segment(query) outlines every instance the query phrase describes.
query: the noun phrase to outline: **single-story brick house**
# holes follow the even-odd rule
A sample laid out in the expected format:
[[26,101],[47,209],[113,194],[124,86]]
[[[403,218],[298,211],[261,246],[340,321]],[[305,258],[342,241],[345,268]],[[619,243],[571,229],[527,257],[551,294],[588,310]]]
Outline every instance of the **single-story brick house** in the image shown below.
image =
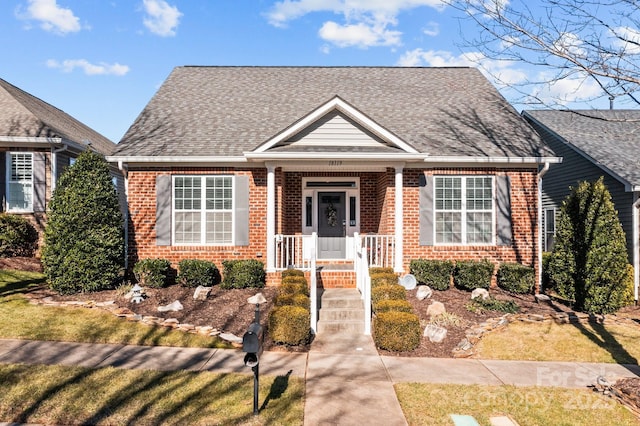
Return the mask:
[[552,168],[544,177],[542,195],[544,250],[550,251],[553,245],[556,219],[563,201],[569,195],[571,186],[575,186],[582,181],[594,181],[602,176],[610,193],[626,236],[629,260],[634,267],[635,300],[638,301],[638,291],[640,267],[640,168],[637,161],[640,156],[640,110],[584,110],[577,111],[531,110],[523,112],[524,118],[536,129],[558,156],[564,159],[561,167]]
[[130,265],[137,259],[162,257],[175,263],[187,258],[209,259],[219,265],[224,259],[257,258],[265,263],[269,284],[277,284],[280,270],[290,267],[309,268],[311,259],[319,269],[318,282],[325,287],[356,287],[354,260],[366,258],[369,265],[391,266],[399,273],[407,273],[411,259],[490,259],[493,263],[518,262],[535,267],[539,276],[539,180],[550,164],[561,161],[476,68],[332,67],[231,67],[185,66],[175,68],[124,136],[108,160],[118,165],[127,179]]
[[[0,79],[0,211],[20,215],[29,219],[41,233],[45,224],[47,206],[59,177],[81,152],[91,149],[104,155],[112,154],[116,146],[113,142],[56,107]],[[125,206],[124,193],[124,179],[115,167],[113,173],[115,183],[121,187],[121,204]]]

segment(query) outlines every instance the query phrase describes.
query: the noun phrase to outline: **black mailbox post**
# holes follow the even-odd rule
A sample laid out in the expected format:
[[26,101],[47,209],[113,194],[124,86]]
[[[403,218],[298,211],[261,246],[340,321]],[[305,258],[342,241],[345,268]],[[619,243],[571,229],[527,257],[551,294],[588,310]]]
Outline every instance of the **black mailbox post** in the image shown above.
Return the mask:
[[259,412],[258,406],[259,382],[259,359],[263,350],[263,330],[260,324],[260,315],[259,304],[266,301],[259,292],[259,294],[262,299],[258,298],[257,299],[251,298],[248,299],[249,303],[255,303],[255,317],[254,322],[250,324],[243,336],[243,350],[246,354],[244,358],[244,365],[251,367],[254,374],[254,390],[253,413],[256,416]]

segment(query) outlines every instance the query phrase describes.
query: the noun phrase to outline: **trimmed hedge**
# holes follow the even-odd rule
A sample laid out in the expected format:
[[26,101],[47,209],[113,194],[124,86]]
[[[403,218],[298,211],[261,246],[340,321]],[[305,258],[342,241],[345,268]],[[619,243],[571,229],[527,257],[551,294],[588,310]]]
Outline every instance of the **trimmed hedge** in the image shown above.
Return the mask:
[[413,312],[413,308],[410,302],[406,300],[387,299],[380,301],[374,305],[374,312],[379,313],[393,311],[412,313]]
[[304,283],[300,282],[286,282],[281,284],[278,288],[278,294],[302,294],[309,297],[309,289],[306,280]]
[[478,261],[457,261],[454,270],[454,284],[459,288],[466,290],[471,291],[477,288],[483,288],[487,289],[490,287],[492,274],[494,269],[494,264],[486,259]]
[[370,266],[369,271],[370,276],[377,274],[390,274],[394,273],[394,271],[392,267],[371,267]]
[[376,273],[370,275],[371,283],[372,288],[382,285],[393,285],[398,284],[398,276],[394,273]]
[[535,284],[535,277],[534,268],[516,263],[504,263],[500,265],[497,274],[497,283],[499,287],[507,291],[518,294],[528,294],[532,292]]
[[422,259],[415,259],[410,261],[410,273],[416,277],[416,279],[419,283],[428,285],[433,289],[442,291],[450,288],[451,279],[454,269],[454,265],[452,261],[444,260]]
[[304,308],[310,311],[310,299],[307,295],[300,293],[284,293],[277,295],[274,301],[274,306],[296,306]]
[[380,313],[376,315],[374,323],[374,340],[378,348],[394,351],[410,351],[415,349],[419,346],[421,339],[421,331],[420,320],[416,314],[404,312],[391,311]]
[[264,288],[266,279],[266,274],[263,263],[254,259],[242,259],[238,260],[226,260],[222,262],[224,269],[224,278],[221,284],[221,289]]
[[3,213],[0,216],[0,257],[13,257],[22,256],[29,257],[33,256],[37,247],[38,239],[38,234],[34,226],[26,219],[20,216]]
[[271,310],[268,321],[268,328],[271,339],[276,343],[290,345],[306,344],[310,339],[311,334],[310,325],[310,310],[301,307],[288,305],[286,306],[278,306]]
[[197,286],[211,287],[219,283],[221,279],[220,273],[216,265],[212,262],[204,260],[194,259],[186,259],[179,262],[178,267],[179,272],[177,278],[178,283],[186,287],[199,287]]
[[406,292],[405,288],[397,284],[392,285],[382,285],[372,288],[371,293],[372,304],[375,306],[378,303],[383,300],[406,300]]
[[154,288],[162,288],[167,286],[169,273],[171,264],[168,260],[157,258],[140,259],[134,266],[133,271],[136,281],[142,286]]
[[281,272],[281,276],[283,280],[288,277],[304,277],[304,272],[300,270],[296,269],[286,269]]

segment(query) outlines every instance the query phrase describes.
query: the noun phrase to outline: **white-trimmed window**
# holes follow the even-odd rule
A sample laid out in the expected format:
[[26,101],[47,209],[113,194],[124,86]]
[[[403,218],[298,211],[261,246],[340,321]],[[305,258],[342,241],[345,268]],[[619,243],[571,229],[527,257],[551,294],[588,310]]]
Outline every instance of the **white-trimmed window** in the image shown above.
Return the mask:
[[545,247],[545,251],[551,251],[555,242],[556,226],[556,217],[555,219],[556,209],[546,209],[545,212]]
[[435,176],[435,244],[494,244],[494,200],[493,177],[489,176],[474,176],[470,177],[454,176]]
[[33,168],[33,153],[8,153],[7,158],[7,211],[12,212],[33,212],[34,179]]
[[234,178],[230,176],[173,176],[173,241],[179,245],[228,245],[233,244],[234,227],[233,222],[234,193],[233,188]]

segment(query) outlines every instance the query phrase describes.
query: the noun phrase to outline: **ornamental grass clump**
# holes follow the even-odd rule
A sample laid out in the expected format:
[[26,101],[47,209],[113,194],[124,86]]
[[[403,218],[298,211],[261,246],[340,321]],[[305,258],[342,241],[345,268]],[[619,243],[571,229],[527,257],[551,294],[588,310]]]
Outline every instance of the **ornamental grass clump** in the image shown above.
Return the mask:
[[471,291],[477,288],[483,288],[488,289],[491,283],[491,279],[495,265],[488,260],[484,259],[479,261],[472,260],[466,261],[457,261],[453,272],[454,283],[457,287],[464,290]]
[[377,313],[374,322],[374,340],[378,348],[398,352],[411,351],[415,349],[420,345],[421,339],[421,332],[420,321],[417,315],[412,313],[393,311]]
[[162,288],[168,286],[168,280],[171,264],[169,260],[158,258],[150,258],[148,259],[141,259],[134,265],[133,272],[135,279],[141,286],[153,288]]
[[415,259],[410,261],[410,273],[415,276],[418,283],[427,285],[433,289],[442,291],[450,288],[452,274],[454,269],[454,265],[452,261],[444,260],[422,259]]
[[178,273],[177,280],[180,285],[187,287],[196,287],[200,286],[207,287],[211,287],[221,282],[221,278],[220,273],[216,265],[212,262],[204,260],[194,259],[186,259],[179,262],[178,267]]
[[497,283],[499,287],[507,291],[518,294],[528,294],[532,292],[535,284],[535,276],[534,269],[531,267],[516,263],[504,263],[500,265],[497,274]]
[[268,324],[268,330],[271,338],[276,344],[293,345],[305,344],[309,342],[311,334],[310,327],[310,312],[309,310],[299,306],[285,305],[287,306],[277,306],[272,309],[269,315]]

